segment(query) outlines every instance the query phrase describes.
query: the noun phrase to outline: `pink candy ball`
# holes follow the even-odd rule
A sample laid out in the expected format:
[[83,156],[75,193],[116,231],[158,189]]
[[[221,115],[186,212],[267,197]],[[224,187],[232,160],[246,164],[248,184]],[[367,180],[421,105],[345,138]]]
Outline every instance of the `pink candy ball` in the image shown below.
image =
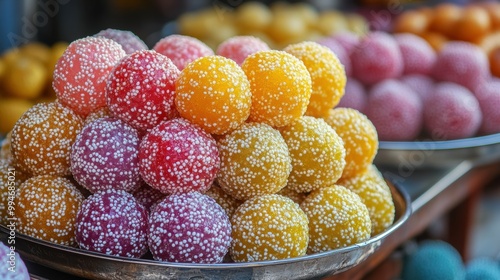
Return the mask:
[[488,80],[490,77],[489,63],[486,54],[477,46],[471,43],[455,41],[446,44],[437,55],[437,59],[434,65],[432,72],[434,78],[439,81],[446,81],[456,83],[465,87],[472,91],[480,84]]
[[78,135],[72,147],[70,171],[71,171],[75,180],[81,185],[93,193],[100,190],[111,189],[118,189],[127,191],[131,191],[136,189],[140,186],[141,182],[139,171],[139,159],[138,155],[139,141],[138,131],[119,119],[107,117],[98,119],[86,125]]
[[479,130],[479,133],[485,135],[489,134],[500,133],[500,80],[492,80],[476,88],[475,94],[480,106],[483,118],[482,123]]
[[317,41],[317,43],[329,48],[338,58],[344,67],[345,72],[347,76],[351,76],[352,72],[352,68],[350,58],[348,53],[341,44],[336,41],[333,37],[326,37]]
[[372,122],[376,128],[380,140],[387,141],[410,141],[415,139],[420,133],[422,129],[423,119],[423,109],[421,100],[415,92],[401,81],[391,79],[379,83],[373,86],[369,93],[368,102],[368,106],[366,110],[366,115]]
[[180,72],[170,59],[163,55],[151,50],[144,50],[135,52],[121,60],[110,74],[106,88],[107,100],[107,104],[111,115],[121,119],[141,132],[147,131],[165,120],[173,118],[178,114],[175,108],[174,100],[175,90],[175,82],[178,77]]
[[455,83],[443,82],[436,85],[432,94],[425,103],[424,118],[424,123],[426,131],[433,140],[445,140],[465,138],[470,137],[476,134],[482,122],[482,117],[479,103],[473,94],[466,88]]
[[395,39],[389,34],[382,32],[372,32],[365,36],[356,47],[351,54],[352,76],[367,85],[371,85],[386,79],[399,77],[403,71],[403,59],[398,45]]
[[351,32],[340,32],[333,35],[332,38],[342,46],[348,55],[352,55],[351,54],[358,45],[360,41],[360,37],[356,34]]
[[196,192],[189,192],[181,194],[173,194],[167,197],[160,202],[153,208],[149,218],[148,244],[154,259],[162,261],[190,263],[220,263],[228,251],[231,240],[231,224],[227,215],[223,208],[219,205],[209,196]]
[[[11,249],[15,249],[15,243],[9,244],[0,242],[0,279],[5,280],[30,280],[31,278],[23,260],[20,258],[19,253]],[[16,240],[14,239],[8,239],[11,240]]]
[[108,28],[109,29],[102,30],[98,33],[93,36],[99,37],[99,36],[111,39],[121,45],[124,50],[126,54],[130,54],[136,51],[141,50],[147,50],[148,48],[146,44],[137,36],[133,32],[125,30],[121,30]]
[[156,51],[166,56],[171,59],[178,69],[182,71],[188,63],[192,62],[196,59],[205,56],[214,55],[213,50],[204,43],[197,39],[193,37],[183,35],[174,34],[165,37],[158,41],[153,48]]
[[146,209],[136,201],[131,194],[121,190],[107,189],[109,190],[100,191],[92,195],[85,200],[77,214],[76,223],[76,240],[79,246],[83,249],[110,255],[134,258],[139,258],[145,254],[148,250],[147,243],[148,217]]
[[429,43],[419,36],[409,33],[402,34],[398,34],[394,35],[395,38],[399,46],[402,55],[404,68],[403,70],[403,74],[430,74],[434,65],[437,56],[436,53]]
[[139,150],[140,168],[140,173],[144,181],[148,184],[164,193],[179,193],[191,191],[196,191],[205,192],[212,184],[220,167],[220,160],[217,145],[213,137],[199,127],[182,118],[175,119],[163,122],[147,133],[142,140]]
[[400,78],[400,80],[411,88],[414,92],[418,94],[421,100],[424,101],[432,94],[434,87],[435,82],[434,81],[430,76],[421,74],[409,74]]
[[360,82],[353,78],[349,78],[346,83],[344,96],[341,99],[337,107],[353,108],[363,113],[368,103],[368,96],[365,88]]
[[246,58],[250,55],[259,51],[270,50],[269,46],[265,42],[258,38],[253,36],[234,36],[222,42],[218,47],[215,54],[220,55],[233,60],[240,66]]
[[101,107],[106,106],[106,94],[105,89],[107,79],[112,70],[119,60],[126,56],[126,54],[121,46],[113,40],[102,37],[87,37],[75,41],[70,44],[58,61],[55,67],[53,77],[53,87],[58,99],[60,103],[71,109],[80,116],[85,117],[91,112]]

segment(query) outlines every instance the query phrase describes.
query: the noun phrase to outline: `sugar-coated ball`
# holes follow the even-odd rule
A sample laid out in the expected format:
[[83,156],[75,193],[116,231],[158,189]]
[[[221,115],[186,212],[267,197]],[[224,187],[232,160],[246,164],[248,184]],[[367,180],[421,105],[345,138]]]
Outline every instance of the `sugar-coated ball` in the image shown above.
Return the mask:
[[109,255],[133,258],[139,258],[147,252],[147,235],[148,217],[146,209],[140,204],[136,200],[131,194],[122,190],[110,189],[95,192],[83,202],[76,219],[76,240],[80,248]]
[[332,38],[336,41],[342,46],[349,56],[351,55],[355,48],[357,48],[361,40],[361,38],[358,34],[351,32],[343,31],[338,32],[332,35]]
[[139,151],[139,170],[142,177],[145,182],[152,187],[157,189],[164,193],[175,193],[193,191],[205,192],[210,187],[216,176],[219,169],[220,163],[219,154],[216,143],[213,137],[199,127],[182,118],[178,118],[167,121],[164,121],[147,133],[143,138],[140,144]]
[[150,211],[150,210],[155,204],[159,203],[162,199],[166,197],[167,195],[161,192],[157,189],[151,187],[145,183],[141,183],[143,184],[137,189],[132,192],[131,192],[134,197],[137,201],[140,204],[144,206],[146,210]]
[[439,140],[444,140],[466,138],[475,135],[480,127],[482,120],[482,115],[479,103],[475,96],[466,88],[455,83],[443,82],[436,85],[432,94],[427,100],[424,107],[424,124],[426,132],[430,135],[432,139]]
[[249,120],[255,122],[263,122],[275,127],[281,127],[292,123],[300,118],[306,111],[311,96],[312,88],[312,84],[311,77],[306,67],[302,61],[287,52],[274,50],[268,51],[261,51],[248,56],[242,64],[242,68],[249,80],[252,96],[252,102]]
[[141,178],[139,172],[139,136],[137,130],[133,128],[120,119],[108,117],[98,119],[84,127],[77,137],[72,147],[71,156],[71,163],[70,170],[75,180],[81,185],[93,193],[99,190],[110,189],[119,189],[127,191],[131,191],[137,189],[141,183]]
[[427,75],[419,74],[409,74],[401,77],[400,80],[401,81],[412,89],[416,93],[418,94],[421,100],[425,103],[427,99],[432,93],[434,89],[435,82],[434,82],[433,78]]
[[178,69],[182,71],[187,65],[198,58],[206,56],[214,55],[213,50],[201,41],[193,37],[184,35],[174,34],[165,37],[161,39],[155,44],[153,48],[155,51],[164,55],[171,59]]
[[348,78],[346,84],[345,89],[345,93],[338,103],[336,107],[341,108],[350,108],[355,109],[363,113],[368,104],[368,98],[367,91],[362,83],[357,80],[353,78]]
[[[28,280],[32,279],[28,271],[24,262],[21,258],[18,252],[15,251],[15,244],[9,244],[8,241],[6,243],[0,242],[0,279],[7,280]],[[13,238],[8,240],[14,240]]]
[[34,175],[57,175],[64,176],[70,174],[70,161],[71,147],[82,127],[82,119],[73,112],[56,101],[51,103],[39,103],[28,110],[17,122],[13,129],[11,139],[11,150],[13,158],[17,166],[27,173]]
[[121,30],[109,28],[100,31],[93,36],[100,37],[105,37],[114,41],[121,45],[126,54],[130,54],[136,51],[143,50],[147,50],[148,48],[147,46],[137,35],[130,31],[126,30]]
[[433,67],[436,60],[437,55],[434,49],[430,45],[429,43],[419,36],[414,34],[409,33],[395,34],[394,36],[401,52],[403,61],[403,74],[422,74],[427,75],[431,73]]
[[246,201],[237,208],[231,219],[233,233],[232,234],[233,239],[231,243],[230,252],[232,259],[236,262],[246,262],[272,260],[284,259],[302,256],[306,254],[307,247],[309,240],[308,220],[305,214],[299,206],[289,198],[277,194],[257,196]]
[[278,131],[266,124],[262,123],[244,123],[240,127],[218,140],[218,147],[220,155],[221,166],[217,178],[217,182],[223,190],[235,198],[241,200],[245,200],[258,195],[271,194],[276,193],[286,185],[288,177],[292,169],[291,160],[287,145],[285,141]]
[[179,75],[179,71],[169,58],[154,51],[148,50],[142,51],[138,51],[122,59],[111,72],[109,76],[106,88],[107,102],[111,115],[121,119],[140,131],[147,131],[165,120],[171,119],[177,115],[174,103],[175,87],[175,82]]
[[231,240],[231,224],[226,213],[213,199],[206,195],[196,192],[189,192],[180,194],[173,194],[165,198],[154,207],[149,217],[148,243],[151,252],[155,260],[186,263],[220,263],[228,251]]
[[47,241],[59,244],[73,246],[75,245],[75,225],[77,214],[84,197],[67,178],[54,176],[43,175],[30,178],[22,183],[18,190],[18,193],[15,199],[15,211],[17,230],[21,233]]
[[106,117],[111,117],[108,107],[102,107],[92,112],[84,119],[83,124],[84,127],[88,125],[90,123],[98,119]]
[[242,204],[242,201],[236,199],[232,196],[225,192],[221,187],[216,184],[214,184],[204,193],[208,196],[215,200],[224,210],[230,219],[237,208],[238,206]]
[[292,189],[285,186],[284,188],[280,190],[277,194],[290,198],[291,200],[300,205],[301,202],[306,198],[307,194],[305,193],[298,192]]
[[175,104],[179,112],[181,117],[185,118],[212,134],[224,134],[236,128],[248,118],[252,102],[252,98],[249,81],[240,67],[233,60],[220,56],[207,56],[198,59],[188,65],[181,73],[176,83],[177,90],[175,98]]
[[227,39],[220,44],[216,50],[216,54],[234,60],[240,66],[247,57],[252,54],[259,51],[270,50],[269,46],[263,41],[259,38],[252,36],[235,36]]
[[336,55],[328,48],[314,42],[308,41],[289,45],[283,50],[298,58],[304,63],[310,75],[312,83],[312,90],[308,106],[305,114],[310,116],[321,117],[327,115],[329,110],[337,105],[344,94],[346,82],[346,75],[344,67]]
[[500,263],[492,259],[481,257],[480,258],[474,259],[468,262],[465,267],[465,280],[495,280],[500,279]]
[[342,175],[343,179],[363,173],[372,163],[377,153],[378,147],[378,136],[376,128],[370,120],[362,113],[354,109],[348,108],[337,108],[335,109],[330,109],[329,114],[325,118],[326,123],[331,126],[343,141],[346,154],[345,159],[346,163]]
[[358,195],[344,187],[339,185],[333,185],[312,191],[300,205],[309,220],[309,238],[308,253],[317,253],[344,247],[365,241],[370,237],[371,231],[371,222],[368,210]]
[[485,135],[489,134],[500,133],[500,80],[492,80],[477,87],[474,93],[479,103],[483,117],[481,127],[480,125],[479,133]]
[[342,138],[322,119],[308,116],[304,116],[291,125],[281,128],[280,132],[287,144],[291,159],[292,166],[292,170],[288,178],[287,187],[298,192],[309,192],[316,189],[330,186],[336,182],[341,176],[346,164],[346,152]]
[[106,94],[105,89],[108,76],[119,60],[126,56],[126,54],[122,47],[115,41],[102,37],[86,37],[72,42],[65,51],[56,64],[53,76],[53,87],[60,102],[77,113],[79,115],[84,117],[96,109],[102,107],[106,106]]

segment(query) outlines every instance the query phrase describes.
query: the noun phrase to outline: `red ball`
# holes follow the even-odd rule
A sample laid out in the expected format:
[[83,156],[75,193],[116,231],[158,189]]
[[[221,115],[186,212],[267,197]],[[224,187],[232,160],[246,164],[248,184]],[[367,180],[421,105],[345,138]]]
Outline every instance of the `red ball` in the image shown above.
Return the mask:
[[186,65],[198,58],[205,56],[214,55],[213,50],[201,41],[193,37],[183,35],[174,34],[165,37],[158,41],[153,48],[156,51],[166,56],[171,59],[178,69],[182,71]]

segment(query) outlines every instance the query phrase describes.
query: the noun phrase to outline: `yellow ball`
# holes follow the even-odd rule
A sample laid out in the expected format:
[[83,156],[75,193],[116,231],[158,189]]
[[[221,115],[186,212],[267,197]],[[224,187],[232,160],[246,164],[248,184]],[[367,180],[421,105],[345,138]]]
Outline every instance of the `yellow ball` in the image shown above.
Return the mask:
[[31,42],[24,45],[20,48],[20,49],[23,55],[23,56],[27,56],[36,59],[44,64],[49,60],[51,53],[51,51],[49,47],[44,44],[36,42]]
[[215,184],[214,184],[204,193],[208,196],[214,199],[224,210],[228,216],[230,218],[231,218],[236,209],[242,204],[242,201],[238,200],[234,198],[230,195],[225,192],[222,188]]
[[7,93],[14,97],[33,99],[39,97],[43,92],[48,82],[48,78],[47,71],[43,63],[33,58],[21,56],[10,63],[9,68],[4,77],[3,82],[3,86]]
[[245,2],[235,10],[235,20],[238,27],[243,30],[247,32],[255,31],[259,30],[263,30],[268,27],[271,22],[273,18],[273,14],[267,6],[259,2]]

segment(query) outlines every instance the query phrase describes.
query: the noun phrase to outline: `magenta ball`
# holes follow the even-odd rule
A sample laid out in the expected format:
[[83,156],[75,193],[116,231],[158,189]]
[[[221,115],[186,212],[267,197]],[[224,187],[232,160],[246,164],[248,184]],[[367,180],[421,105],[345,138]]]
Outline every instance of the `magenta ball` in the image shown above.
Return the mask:
[[99,37],[97,36],[105,37],[114,41],[121,45],[124,50],[126,54],[130,54],[136,51],[143,50],[147,50],[148,48],[146,44],[136,35],[132,32],[127,30],[121,30],[109,28],[108,29],[102,30],[93,36]]
[[429,43],[419,36],[409,33],[402,34],[398,34],[394,35],[395,38],[400,48],[403,60],[404,69],[402,74],[423,74],[427,75],[431,73],[433,67],[437,56],[435,50],[431,47]]
[[342,107],[355,109],[361,112],[364,112],[367,106],[368,102],[368,96],[365,88],[360,82],[353,78],[349,78],[346,83],[345,92],[339,103],[336,107]]
[[475,94],[480,106],[483,118],[479,133],[483,135],[498,133],[500,133],[500,80],[492,80],[480,86],[476,89]]
[[430,76],[421,74],[409,74],[401,77],[400,80],[411,88],[414,92],[418,94],[422,101],[426,102],[424,101],[432,94],[434,87],[435,82]]
[[269,50],[270,48],[267,43],[256,37],[252,36],[234,36],[223,41],[218,47],[215,54],[231,59],[241,66],[244,60],[250,55],[259,51]]
[[201,41],[193,37],[184,35],[174,34],[165,37],[161,39],[154,45],[153,49],[158,52],[166,56],[171,59],[178,69],[182,71],[187,65],[198,58],[211,55],[215,55],[214,54],[213,50]]
[[330,49],[337,57],[343,66],[347,76],[351,76],[352,72],[352,68],[349,54],[348,53],[341,44],[337,42],[334,38],[330,37],[324,37],[316,42]]

